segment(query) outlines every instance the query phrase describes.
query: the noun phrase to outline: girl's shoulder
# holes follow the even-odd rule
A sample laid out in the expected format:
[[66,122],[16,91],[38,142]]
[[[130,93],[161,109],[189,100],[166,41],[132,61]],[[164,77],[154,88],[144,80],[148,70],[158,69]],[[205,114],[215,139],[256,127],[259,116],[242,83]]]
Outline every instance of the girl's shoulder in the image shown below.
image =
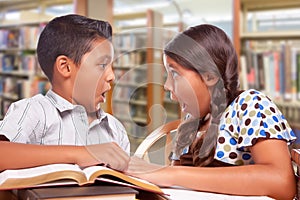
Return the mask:
[[249,106],[255,106],[255,107],[263,105],[275,106],[275,105],[271,99],[266,95],[263,92],[255,90],[255,89],[244,90],[234,101],[233,100],[229,106],[230,107],[234,106],[235,108],[240,107],[245,108],[245,109]]
[[[253,98],[253,100],[261,100],[259,99],[261,98],[271,101],[272,101],[267,95],[260,91],[253,89],[248,89],[250,90],[246,90],[241,93],[240,94],[235,100],[236,101],[240,100],[244,98],[245,99]],[[259,96],[260,98],[258,98]]]

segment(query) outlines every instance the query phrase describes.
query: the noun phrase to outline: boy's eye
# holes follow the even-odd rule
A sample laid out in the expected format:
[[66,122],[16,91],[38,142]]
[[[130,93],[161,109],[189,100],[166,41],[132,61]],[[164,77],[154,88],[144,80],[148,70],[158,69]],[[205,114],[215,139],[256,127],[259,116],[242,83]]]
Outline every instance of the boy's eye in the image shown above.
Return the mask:
[[105,57],[101,59],[97,62],[100,64],[98,64],[101,68],[105,69],[111,62],[111,59],[107,57]]
[[104,69],[105,69],[105,68],[108,64],[109,63],[105,63],[103,64],[99,64],[100,67]]

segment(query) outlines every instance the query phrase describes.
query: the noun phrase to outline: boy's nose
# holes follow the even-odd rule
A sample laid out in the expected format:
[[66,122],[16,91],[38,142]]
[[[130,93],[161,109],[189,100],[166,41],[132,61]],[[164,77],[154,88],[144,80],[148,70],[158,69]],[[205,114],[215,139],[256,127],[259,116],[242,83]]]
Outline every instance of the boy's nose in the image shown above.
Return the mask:
[[106,81],[109,82],[113,82],[115,79],[115,75],[113,71],[111,64],[107,70],[107,72]]

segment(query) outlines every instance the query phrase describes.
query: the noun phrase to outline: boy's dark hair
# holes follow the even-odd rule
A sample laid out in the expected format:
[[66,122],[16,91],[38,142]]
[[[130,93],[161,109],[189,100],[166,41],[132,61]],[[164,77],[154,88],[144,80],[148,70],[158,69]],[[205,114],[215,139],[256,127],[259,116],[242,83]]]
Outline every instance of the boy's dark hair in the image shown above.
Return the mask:
[[93,42],[98,39],[103,38],[107,39],[111,41],[112,31],[111,25],[107,22],[99,20],[92,19],[82,16],[74,14],[69,14],[71,15],[67,15],[55,18],[48,23],[40,35],[37,47],[37,55],[39,63],[43,71],[51,82],[53,78],[53,68],[56,58],[61,55],[64,55],[72,59],[75,64],[79,66],[82,56],[91,50]]

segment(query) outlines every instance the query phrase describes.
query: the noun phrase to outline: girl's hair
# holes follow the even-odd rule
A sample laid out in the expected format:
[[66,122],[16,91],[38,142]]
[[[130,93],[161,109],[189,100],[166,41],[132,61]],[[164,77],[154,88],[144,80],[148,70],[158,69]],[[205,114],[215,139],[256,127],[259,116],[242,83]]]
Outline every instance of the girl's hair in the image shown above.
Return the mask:
[[165,46],[164,53],[180,65],[198,72],[200,75],[206,72],[208,72],[220,78],[218,82],[210,89],[211,93],[211,102],[210,107],[211,123],[207,131],[198,138],[196,140],[196,135],[200,127],[202,126],[206,119],[195,119],[191,118],[186,120],[179,126],[177,136],[175,148],[175,152],[178,156],[182,153],[183,149],[191,145],[188,153],[192,154],[192,164],[198,166],[208,166],[214,161],[214,157],[218,134],[220,119],[227,106],[240,94],[238,75],[238,61],[236,52],[229,38],[221,29],[212,25],[204,24],[198,26],[192,27],[177,35]]
[[82,16],[74,14],[71,14],[63,16],[57,17],[50,21],[43,30],[39,38],[37,49],[37,54],[38,60],[42,69],[47,77],[51,81],[53,77],[53,68],[56,58],[61,55],[64,55],[70,58],[76,65],[80,64],[82,56],[87,53],[92,49],[94,41],[101,39],[107,39],[111,41],[112,33],[112,29],[111,25],[107,22],[99,20],[92,19]]

